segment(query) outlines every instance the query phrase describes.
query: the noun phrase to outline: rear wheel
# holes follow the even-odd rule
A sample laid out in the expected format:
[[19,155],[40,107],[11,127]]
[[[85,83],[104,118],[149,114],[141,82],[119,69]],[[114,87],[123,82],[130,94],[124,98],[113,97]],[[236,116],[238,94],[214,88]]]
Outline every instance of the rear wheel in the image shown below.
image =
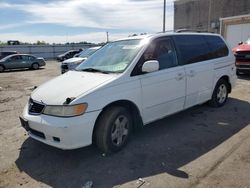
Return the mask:
[[106,153],[115,152],[116,152],[122,149],[127,143],[131,132],[132,126],[132,118],[130,114],[126,108],[118,106],[113,106],[103,112],[98,120],[96,126],[95,135],[95,140],[96,144],[101,151]]
[[224,79],[220,79],[217,83],[213,92],[212,98],[209,102],[210,106],[215,107],[219,107],[223,106],[226,102],[228,97],[229,85],[229,83]]
[[33,63],[32,65],[32,69],[35,70],[39,69],[39,64],[37,63]]
[[3,72],[5,68],[4,67],[0,65],[0,72]]

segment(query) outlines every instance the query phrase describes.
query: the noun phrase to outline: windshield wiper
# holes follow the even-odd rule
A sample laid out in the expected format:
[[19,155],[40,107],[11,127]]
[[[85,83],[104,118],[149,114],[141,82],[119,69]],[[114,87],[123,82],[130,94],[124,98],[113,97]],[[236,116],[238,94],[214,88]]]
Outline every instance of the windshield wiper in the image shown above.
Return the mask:
[[88,68],[84,69],[81,69],[81,71],[92,72],[98,72],[106,74],[109,74],[110,72],[98,69],[92,68]]

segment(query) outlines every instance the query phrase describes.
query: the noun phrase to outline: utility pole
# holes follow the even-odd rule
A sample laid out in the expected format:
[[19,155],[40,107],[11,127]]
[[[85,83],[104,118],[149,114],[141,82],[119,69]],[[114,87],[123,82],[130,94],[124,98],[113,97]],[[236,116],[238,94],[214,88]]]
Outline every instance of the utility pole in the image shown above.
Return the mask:
[[208,18],[207,31],[208,32],[210,32],[211,22],[210,24],[211,20],[211,8],[212,4],[211,0],[209,0],[209,5]]
[[165,26],[166,12],[166,0],[164,0],[163,14],[163,32],[165,32]]
[[109,32],[106,32],[107,42],[108,44],[109,40]]

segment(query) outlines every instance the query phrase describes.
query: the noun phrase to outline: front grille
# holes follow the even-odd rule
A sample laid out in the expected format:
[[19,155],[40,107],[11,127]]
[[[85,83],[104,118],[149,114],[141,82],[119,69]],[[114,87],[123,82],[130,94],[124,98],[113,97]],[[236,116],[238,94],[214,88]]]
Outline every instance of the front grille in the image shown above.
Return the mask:
[[250,65],[236,65],[237,68],[246,68],[250,69]]
[[45,139],[45,137],[44,133],[43,133],[39,131],[37,131],[33,129],[29,128],[30,133],[38,137]]
[[239,51],[235,53],[236,61],[241,62],[250,62],[250,51]]
[[245,55],[250,54],[250,51],[237,51],[236,54],[243,55]]
[[46,105],[33,101],[35,100],[30,99],[29,102],[29,113],[34,114],[41,114],[45,106]]
[[66,64],[62,64],[61,67],[63,69],[68,69],[68,65]]

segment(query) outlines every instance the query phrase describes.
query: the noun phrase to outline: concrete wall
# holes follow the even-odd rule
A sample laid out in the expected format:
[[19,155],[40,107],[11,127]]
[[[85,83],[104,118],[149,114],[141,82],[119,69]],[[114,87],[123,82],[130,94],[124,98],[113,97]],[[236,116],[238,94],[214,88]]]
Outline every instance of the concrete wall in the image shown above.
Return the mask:
[[34,55],[38,57],[42,57],[46,59],[52,59],[56,57],[56,56],[65,52],[69,50],[73,50],[73,49],[77,50],[81,48],[85,49],[90,47],[94,45],[77,44],[79,45],[12,45],[0,46],[0,52],[7,51],[16,51],[20,53],[30,54]]
[[177,0],[174,4],[174,30],[181,29],[187,29],[205,31],[219,33],[220,31],[220,23],[219,19],[221,18],[241,15],[250,14],[250,0]]

